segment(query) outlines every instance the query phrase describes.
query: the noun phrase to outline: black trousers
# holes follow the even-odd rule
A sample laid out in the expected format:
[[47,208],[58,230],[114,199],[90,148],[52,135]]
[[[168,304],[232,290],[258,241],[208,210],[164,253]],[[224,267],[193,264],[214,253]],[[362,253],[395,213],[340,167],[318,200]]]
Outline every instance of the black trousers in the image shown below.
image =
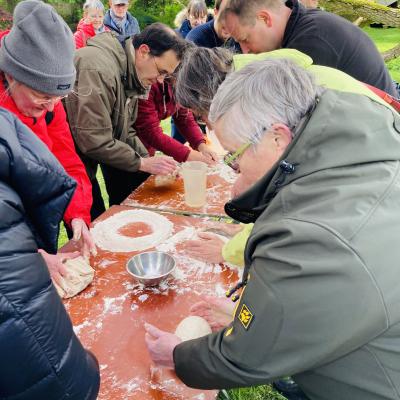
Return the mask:
[[[150,174],[141,171],[135,172],[128,172],[105,165],[101,165],[101,168],[103,175],[107,192],[109,197],[109,206],[121,204],[120,203],[128,197],[130,193],[143,183],[150,175]],[[91,217],[93,221],[104,212],[106,208],[97,179],[91,180],[92,188],[93,204],[91,210]]]

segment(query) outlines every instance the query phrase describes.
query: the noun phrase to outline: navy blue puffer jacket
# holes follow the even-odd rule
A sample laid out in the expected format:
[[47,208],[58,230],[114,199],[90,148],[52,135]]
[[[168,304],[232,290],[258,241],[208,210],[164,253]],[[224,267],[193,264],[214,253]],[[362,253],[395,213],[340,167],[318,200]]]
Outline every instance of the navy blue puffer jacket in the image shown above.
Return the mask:
[[83,348],[73,331],[71,322],[51,281],[47,267],[42,257],[37,251],[39,246],[49,252],[56,253],[59,223],[74,191],[75,183],[68,177],[59,163],[40,140],[24,125],[6,110],[0,108],[0,399],[15,400],[74,400],[95,399],[99,388],[99,375],[97,360]]

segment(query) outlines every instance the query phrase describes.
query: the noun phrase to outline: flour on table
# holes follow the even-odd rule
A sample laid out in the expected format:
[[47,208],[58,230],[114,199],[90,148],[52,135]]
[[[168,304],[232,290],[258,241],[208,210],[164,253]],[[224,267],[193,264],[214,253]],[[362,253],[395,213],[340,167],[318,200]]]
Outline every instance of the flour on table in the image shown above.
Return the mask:
[[[169,237],[173,228],[173,224],[165,217],[152,211],[142,210],[126,210],[115,214],[106,220],[98,222],[91,230],[95,241],[98,246],[104,250],[115,252],[124,252],[139,251],[154,247]],[[130,223],[143,223],[149,225],[152,230],[151,234],[138,237],[131,237],[123,235],[117,231]]]
[[217,175],[219,176],[227,182],[230,183],[234,183],[236,180],[238,176],[237,175],[232,168],[228,166],[222,162],[218,162],[214,167],[210,168],[209,167],[208,174],[211,175]]

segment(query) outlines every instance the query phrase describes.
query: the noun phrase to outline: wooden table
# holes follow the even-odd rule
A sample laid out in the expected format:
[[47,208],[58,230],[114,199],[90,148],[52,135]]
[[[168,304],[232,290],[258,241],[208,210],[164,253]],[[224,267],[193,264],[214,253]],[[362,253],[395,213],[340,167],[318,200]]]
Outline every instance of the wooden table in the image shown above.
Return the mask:
[[[235,284],[239,278],[237,272],[224,266],[207,264],[186,257],[176,235],[179,231],[179,236],[190,237],[195,229],[203,226],[207,220],[203,218],[187,217],[168,214],[164,214],[174,225],[174,231],[161,247],[169,246],[168,252],[175,257],[177,264],[176,272],[169,280],[154,288],[145,288],[135,282],[125,270],[126,261],[136,253],[115,253],[99,249],[98,255],[90,261],[96,272],[95,279],[91,285],[79,295],[64,302],[71,317],[75,331],[85,347],[93,351],[99,360],[101,373],[101,384],[99,398],[105,400],[132,399],[141,400],[154,399],[177,400],[200,399],[204,400],[215,399],[217,391],[201,391],[188,388],[170,371],[153,369],[144,341],[144,321],[148,322],[164,330],[173,332],[181,319],[189,315],[189,307],[206,295],[223,296],[227,288]],[[97,221],[102,221],[123,210],[132,210],[132,207],[114,206],[105,212]],[[133,237],[140,236],[134,225],[124,227],[124,234]]]
[[225,203],[229,201],[231,197],[231,191],[233,184],[237,177],[233,170],[222,163],[218,163],[216,167],[210,168],[207,177],[207,202],[202,208],[193,208],[186,205],[184,201],[184,194],[183,179],[179,177],[173,184],[167,186],[155,187],[155,177],[151,176],[129,196],[122,204],[147,209],[165,211],[190,215],[194,215],[214,217],[227,217],[224,210]]

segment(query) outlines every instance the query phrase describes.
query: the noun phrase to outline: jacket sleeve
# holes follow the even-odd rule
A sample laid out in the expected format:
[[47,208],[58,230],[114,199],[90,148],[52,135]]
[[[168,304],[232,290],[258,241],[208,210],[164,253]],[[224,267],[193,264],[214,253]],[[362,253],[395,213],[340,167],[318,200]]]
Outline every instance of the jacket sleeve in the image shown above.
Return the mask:
[[52,152],[64,168],[67,173],[70,177],[74,178],[77,183],[77,187],[70,203],[65,213],[64,218],[65,222],[69,225],[73,218],[82,218],[88,226],[91,221],[90,211],[92,204],[92,189],[91,184],[86,172],[84,165],[76,152],[63,105],[60,101],[55,107],[53,111],[54,115],[53,119],[48,126],[48,134],[53,143]]
[[199,145],[206,142],[205,138],[201,130],[195,120],[193,115],[191,111],[185,108],[178,106],[176,111],[172,117],[174,122],[182,136],[184,136],[188,141],[191,147],[196,150],[198,149]]
[[113,127],[111,117],[115,112],[114,108],[116,99],[114,88],[117,84],[106,77],[96,70],[92,70],[84,68],[77,68],[78,74],[75,87],[77,94],[71,94],[66,101],[66,106],[71,129],[75,142],[79,149],[84,155],[97,161],[119,169],[131,172],[137,172],[140,166],[140,156],[147,156],[147,153],[142,144],[138,139],[132,140],[130,144],[124,142],[113,137]]
[[147,100],[139,100],[138,116],[135,125],[138,137],[150,146],[172,157],[179,162],[185,162],[190,152],[190,149],[169,136],[163,133],[160,123],[160,119],[159,119],[153,91],[151,90]]
[[[278,224],[270,222],[254,227],[246,249],[246,254],[251,254],[251,259],[246,258],[246,262],[251,262],[249,281],[243,291],[231,323],[227,328],[199,339],[181,343],[174,350],[175,370],[180,379],[188,386],[205,389],[217,389],[248,386],[268,383],[281,376],[294,375],[333,361],[356,349],[387,329],[388,317],[379,293],[363,262],[342,239],[324,228],[306,222],[281,220]],[[369,318],[359,318],[367,312]]]
[[79,30],[77,30],[74,34],[75,45],[76,49],[79,49],[85,46],[85,39],[83,31]]
[[235,265],[243,267],[244,265],[244,255],[245,247],[251,231],[253,227],[253,224],[247,224],[243,225],[243,229],[234,236],[227,242],[225,244],[222,249],[222,255],[225,261]]

